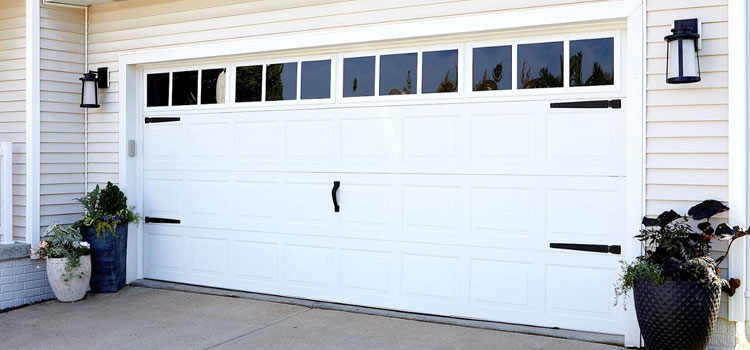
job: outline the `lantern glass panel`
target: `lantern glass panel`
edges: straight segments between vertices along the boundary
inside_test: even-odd
[[[93,80],[83,80],[83,90],[82,105],[97,105],[97,81]]]

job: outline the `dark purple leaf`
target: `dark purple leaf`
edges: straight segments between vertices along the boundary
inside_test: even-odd
[[[680,215],[673,210],[669,210],[671,211],[666,211],[661,214],[657,217],[658,223],[659,226],[664,227],[666,226],[673,221],[681,217]]]
[[[652,218],[644,217],[641,224],[647,227],[657,226],[659,224],[659,220],[655,218]]]
[[[714,230],[710,222],[702,222],[696,226],[702,231],[700,232],[702,232],[707,235],[712,235],[714,232]]]
[[[731,227],[724,223],[718,225],[715,231],[715,235],[720,239],[718,240],[728,240],[732,238],[740,232],[739,227],[735,226],[736,227]]]
[[[716,200],[706,200],[689,209],[688,214],[690,216],[695,220],[699,220],[708,219],[713,216],[719,213],[724,212],[729,210],[729,208],[720,202]]]

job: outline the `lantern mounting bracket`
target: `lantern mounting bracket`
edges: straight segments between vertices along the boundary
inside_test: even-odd
[[[702,24],[696,17],[691,19],[682,19],[674,21],[674,28],[691,28],[693,33],[702,34]],[[697,40],[697,46],[698,50],[702,50],[702,36],[699,36]]]

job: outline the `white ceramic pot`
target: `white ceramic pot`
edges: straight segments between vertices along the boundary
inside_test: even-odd
[[[80,265],[67,273],[68,281],[65,280],[66,274],[65,267],[67,258],[49,258],[46,263],[47,275],[50,285],[55,295],[59,301],[66,302],[71,302],[83,299],[87,291],[91,276],[91,260],[90,255],[80,256]]]

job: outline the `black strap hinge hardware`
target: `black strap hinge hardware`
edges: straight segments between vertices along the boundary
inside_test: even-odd
[[[151,217],[145,217],[144,220],[145,223],[154,223],[175,224],[180,224],[182,220],[165,218]]]
[[[615,99],[611,100],[602,100],[584,101],[566,102],[562,102],[550,103],[550,108],[572,108],[593,109],[597,108],[602,109],[610,108],[615,109],[621,109],[622,104],[620,99]]]
[[[179,117],[146,117],[145,119],[145,123],[148,124],[152,123],[156,123],[173,122],[179,121],[182,119]]]
[[[621,245],[607,245],[585,244],[559,243],[550,243],[550,248],[591,252],[602,253],[608,253],[617,255],[621,254]]]

